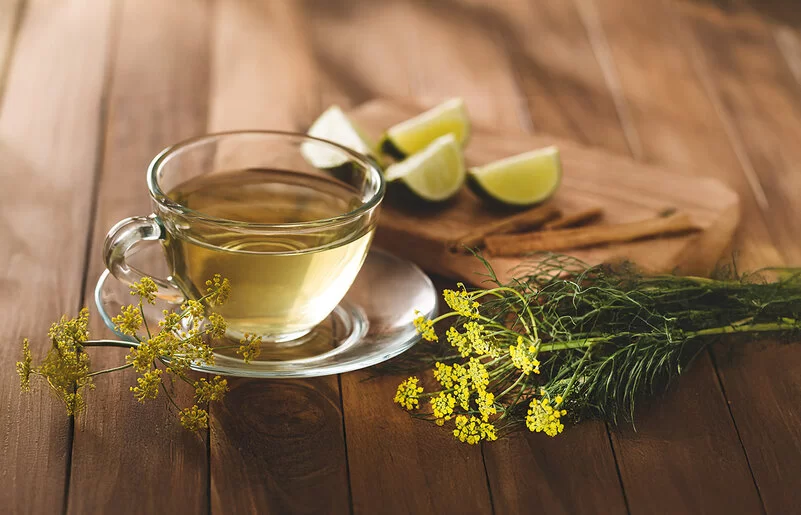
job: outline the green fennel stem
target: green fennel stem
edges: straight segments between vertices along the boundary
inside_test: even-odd
[[[778,332],[796,329],[801,329],[801,323],[792,319],[783,319],[786,321],[771,323],[763,323],[739,325],[730,325],[687,332],[683,334],[683,338],[690,339],[707,336],[756,332]],[[610,341],[616,337],[614,336],[587,338],[574,340],[551,342],[540,346],[540,352],[549,352],[572,349],[582,349],[598,343]]]
[[[138,347],[140,344],[137,342],[129,342],[121,340],[107,340],[92,340],[86,341],[81,344],[84,347],[111,347],[126,348],[128,349]]]
[[[132,363],[122,365],[115,367],[94,372],[88,374],[88,377],[91,377],[117,371],[122,370],[133,367]]]
[[[705,336],[751,332],[776,332],[797,329],[801,329],[801,323],[792,319],[783,319],[783,322],[749,324],[736,326],[732,325],[714,328],[710,328],[687,333],[685,333],[685,337],[690,338]]]

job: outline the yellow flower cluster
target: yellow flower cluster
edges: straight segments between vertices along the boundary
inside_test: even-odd
[[[536,374],[540,373],[539,367],[540,363],[536,358],[538,351],[537,347],[533,343],[526,347],[523,336],[518,336],[517,341],[517,346],[513,345],[509,347],[509,353],[513,365],[518,369],[522,370],[523,374],[528,375],[532,372]]]
[[[188,300],[181,304],[181,311],[183,312],[184,318],[190,317],[193,323],[197,324],[204,318],[205,314],[205,309],[202,303],[196,300]]]
[[[489,375],[485,366],[476,358],[470,358],[467,368],[467,372],[470,380],[477,392],[485,390],[489,383]]]
[[[434,377],[445,388],[453,391],[454,398],[464,410],[469,410],[470,394],[469,382],[470,380],[470,375],[467,368],[457,363],[453,365],[446,365],[439,362],[435,364]]]
[[[394,402],[399,404],[407,410],[411,410],[419,407],[419,394],[423,392],[423,387],[418,386],[419,379],[413,376],[401,382],[397,389],[396,394],[394,398]]]
[[[158,288],[155,282],[150,277],[143,277],[141,280],[130,285],[130,295],[137,296],[140,298],[140,302],[147,302],[151,304],[155,304],[156,294]]]
[[[458,291],[447,289],[443,291],[443,297],[447,305],[455,312],[464,317],[475,319],[479,318],[479,311],[478,313],[479,303],[473,299],[466,290],[463,283],[457,283]]]
[[[80,311],[78,318],[69,319],[65,316],[58,322],[53,324],[48,332],[52,345],[41,365],[37,368],[36,373],[44,377],[53,389],[65,404],[68,415],[74,415],[84,407],[83,390],[87,388],[93,388],[92,378],[89,374],[89,358],[87,354],[81,351],[89,336],[88,327],[89,310],[85,308]],[[26,372],[26,362],[30,366],[29,358],[24,355],[21,370],[28,374],[28,379],[33,371],[31,366],[31,372]]]
[[[208,427],[208,412],[204,409],[200,408],[196,405],[192,406],[181,410],[179,414],[181,425],[185,428],[192,431],[199,431],[200,429],[204,429]]]
[[[497,413],[494,394],[485,390],[489,384],[489,374],[484,364],[479,359],[472,357],[466,367],[458,363],[447,365],[440,362],[436,363],[434,369],[434,377],[446,391],[431,400],[432,410],[438,425],[449,419],[448,415],[452,414],[456,403],[465,411],[470,410],[471,393],[476,392],[475,401],[483,421],[487,422],[491,416]],[[443,408],[450,405],[450,412]]]
[[[461,356],[465,357],[469,356],[472,350],[466,335],[459,332],[455,327],[452,326],[447,329],[446,338],[450,345],[457,349]]]
[[[89,341],[88,321],[89,311],[83,308],[77,318],[69,319],[65,316],[51,326],[48,332],[51,347],[39,366],[34,366],[29,341],[25,339],[22,346],[22,360],[16,363],[22,391],[30,390],[31,375],[42,376],[65,404],[68,415],[75,415],[84,405],[83,391],[94,387],[92,377],[130,367],[137,371],[136,385],[129,387],[135,399],[140,402],[157,397],[166,375],[174,375],[194,386],[196,404],[180,411],[181,424],[189,429],[196,430],[208,427],[208,412],[197,405],[221,400],[228,390],[227,381],[218,376],[210,380],[204,379],[192,382],[186,373],[190,367],[197,363],[213,365],[215,356],[209,342],[210,338],[225,336],[226,322],[220,314],[212,313],[206,316],[207,307],[223,304],[230,294],[230,283],[217,274],[207,282],[207,294],[197,300],[186,300],[178,312],[163,311],[163,318],[159,323],[159,330],[152,333],[142,311],[143,302],[155,304],[158,287],[154,280],[146,277],[130,286],[131,295],[139,297],[139,303],[123,307],[113,321],[118,331],[138,340],[126,357],[126,365],[90,372],[89,354],[84,349],[117,342]],[[239,349],[246,361],[255,358],[260,351],[261,337],[246,335]],[[169,390],[164,390],[174,405]],[[145,332],[146,336],[138,335],[139,330]]]
[[[436,424],[442,426],[445,421],[449,420],[454,411],[456,400],[454,396],[449,393],[441,392],[438,396],[431,398],[430,403]]]
[[[87,308],[83,308],[79,313],[78,317],[70,319],[63,315],[59,322],[52,324],[48,332],[48,336],[54,344],[59,343],[66,347],[73,348],[77,348],[89,338],[88,325],[89,312]]]
[[[446,340],[459,352],[462,357],[467,357],[474,353],[479,356],[486,355],[497,357],[498,353],[496,346],[492,343],[491,339],[487,337],[484,331],[484,326],[473,321],[464,324],[465,333],[461,333],[453,326],[449,327],[446,333]]]
[[[22,391],[30,391],[30,377],[33,371],[32,362],[32,354],[30,350],[29,340],[26,337],[23,341],[23,350],[22,348],[23,357],[22,361],[16,362],[16,370],[20,377]]]
[[[493,357],[497,357],[498,353],[490,338],[487,337],[484,331],[484,326],[475,322],[469,322],[464,325],[464,329],[466,330],[466,335],[474,353],[480,356],[483,355],[489,355]]]
[[[215,376],[210,382],[204,378],[202,378],[193,385],[195,389],[195,399],[197,403],[205,403],[222,400],[225,394],[228,390],[228,385],[227,380],[219,376]]]
[[[455,428],[452,433],[458,440],[472,445],[478,443],[482,440],[495,441],[497,437],[495,428],[492,424],[485,422],[474,416],[468,417],[464,415],[458,415],[455,420]]]
[[[135,336],[144,322],[141,313],[141,309],[139,305],[128,305],[121,308],[120,314],[112,318],[112,321],[118,330],[123,334],[131,336]]]
[[[135,399],[141,403],[143,403],[148,399],[154,399],[158,396],[158,391],[161,381],[162,370],[154,368],[143,373],[141,376],[137,377],[137,386],[130,387],[130,391],[133,392]]]
[[[564,426],[560,420],[562,416],[566,415],[566,410],[558,408],[561,404],[563,400],[561,396],[555,396],[555,405],[551,405],[550,399],[546,397],[540,400],[532,399],[526,418],[526,424],[529,430],[533,432],[544,432],[547,436],[555,437],[564,430]]]
[[[210,327],[208,330],[209,335],[213,338],[220,338],[224,337],[227,329],[227,323],[222,315],[215,313],[211,313],[208,317],[208,322]]]
[[[262,337],[260,336],[245,333],[243,338],[240,341],[240,346],[237,352],[242,356],[244,363],[249,363],[260,355],[261,349]]]
[[[131,364],[137,372],[142,373],[150,369],[154,361],[159,355],[159,348],[162,340],[171,337],[171,333],[164,333],[162,332],[147,340],[137,347],[130,350],[126,357],[126,363]]]
[[[434,377],[443,387],[447,389],[453,387],[455,382],[454,375],[454,370],[452,366],[447,365],[440,362],[436,362],[435,367],[433,373]]]
[[[480,413],[484,422],[488,422],[490,416],[497,414],[497,409],[494,404],[495,396],[492,392],[482,391],[478,391],[476,402]]]
[[[418,316],[412,321],[415,327],[422,338],[428,341],[434,342],[438,341],[438,337],[434,329],[434,324],[432,320],[428,319],[423,316]],[[415,311],[415,315],[419,313],[419,311]]]
[[[205,283],[207,287],[206,296],[207,301],[210,306],[216,306],[224,304],[229,298],[231,290],[230,281],[226,278],[222,278],[220,274],[215,274],[211,279],[206,281]]]

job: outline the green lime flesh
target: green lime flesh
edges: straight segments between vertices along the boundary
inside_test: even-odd
[[[562,168],[558,149],[552,146],[506,158],[483,166],[474,168],[469,171],[469,186],[478,194],[506,205],[525,206],[536,204],[548,199],[558,188],[561,180]]]

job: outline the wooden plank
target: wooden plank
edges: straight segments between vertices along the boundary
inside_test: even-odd
[[[368,372],[343,374],[342,385],[354,514],[463,513],[490,513],[492,509],[487,489],[487,481],[480,447],[459,444],[447,430],[413,418],[393,404],[392,399],[402,376],[389,376],[371,377]]]
[[[311,14],[316,55],[337,59],[337,76],[346,78],[335,83],[336,89],[326,98],[345,98],[343,103],[364,101],[367,93],[379,93],[400,100],[412,95],[430,105],[451,96],[464,96],[475,124],[514,132],[531,126],[530,116],[512,74],[502,14],[480,2],[455,1],[418,3],[397,2],[379,6],[371,2],[327,3]],[[466,512],[483,514],[489,510],[490,499],[480,479],[484,474],[478,449],[460,447],[445,430],[411,419],[389,402],[400,378],[390,377],[367,381],[365,373],[342,375],[343,398],[354,507],[354,513]],[[505,442],[486,445],[483,451],[495,513],[516,513],[536,507],[544,512],[563,512],[580,506],[589,509],[591,502],[605,498],[608,513],[625,511],[609,442],[603,424],[591,424],[566,440],[582,462],[562,460],[565,447],[555,447],[540,435],[516,434]],[[537,475],[536,463],[548,465],[548,475]]]
[[[632,122],[638,133],[644,159],[687,166],[688,171],[716,176],[726,181],[741,194],[743,222],[735,242],[745,266],[777,262],[778,256],[771,242],[759,209],[760,189],[742,155],[729,137],[730,130],[714,97],[710,97],[702,69],[697,66],[692,48],[685,45],[671,12],[660,2],[638,3],[611,1],[597,4],[588,0],[578,0],[589,32],[603,42],[612,59],[610,72],[618,74],[621,91],[628,104]],[[636,435],[628,431],[615,432],[613,439],[631,512],[758,512],[763,508],[737,433],[708,356],[704,353],[681,383],[639,418]],[[642,63],[660,63],[656,66],[644,67]]]
[[[512,63],[512,72],[518,77],[521,93],[526,100],[527,112],[536,131],[607,149],[626,155],[632,152],[636,158],[639,154],[636,137],[628,121],[624,102],[608,86],[609,77],[589,43],[585,29],[572,2],[557,0],[539,0],[532,2],[522,2],[515,0],[503,0],[486,15],[494,22]]]
[[[461,10],[445,9],[440,3],[398,2],[380,5],[374,2],[353,0],[342,2],[314,2],[315,8],[306,10],[314,54],[323,77],[320,111],[333,101],[347,107],[378,95],[411,102],[410,95],[430,106],[451,96],[463,96],[473,117],[493,126],[515,129],[520,127],[516,105],[493,105],[493,98],[514,93],[512,82],[505,73],[497,73],[498,65],[505,58],[493,46],[491,32],[471,30],[469,39],[456,29],[476,20]],[[400,377],[385,377],[369,380],[367,373],[352,373],[341,376],[353,509],[355,514],[450,512],[485,513],[492,510],[480,448],[460,446],[446,430],[411,419],[391,402]]]
[[[351,106],[379,96],[429,106],[456,95],[464,98],[473,121],[478,124],[499,129],[519,130],[530,122],[521,118],[520,99],[508,68],[508,58],[499,47],[500,37],[494,27],[485,23],[485,11],[480,2],[447,1],[443,2],[394,2],[383,4],[366,0],[348,0],[336,2],[306,0],[310,36],[317,65],[321,71],[321,102],[323,106],[336,102]]]
[[[660,2],[653,6],[631,6],[613,14],[612,8],[586,0],[578,0],[589,31],[604,42],[613,61],[608,64],[610,74],[616,74],[630,114],[630,118],[639,136],[644,161],[675,165],[690,174],[716,177],[724,181],[741,195],[743,218],[733,248],[750,247],[748,255],[741,256],[741,266],[750,267],[780,262],[781,258],[771,243],[767,226],[759,208],[764,194],[752,171],[752,166],[737,145],[733,145],[727,134],[731,129],[721,117],[721,106],[708,96],[706,77],[698,68],[691,49],[676,44],[675,38],[679,37],[673,24],[661,24],[659,30],[652,30],[651,20],[638,19],[643,14],[669,15]],[[640,63],[659,58],[660,65],[649,75]],[[635,18],[640,20],[628,28]]]
[[[0,505],[8,513],[57,513],[63,510],[70,451],[71,425],[62,406],[42,383],[37,383],[32,394],[19,393],[19,380],[12,364],[19,359],[21,337],[30,336],[33,351],[41,357],[49,346],[46,335],[49,324],[65,313],[74,315],[79,307],[85,261],[86,234],[91,214],[93,175],[95,169],[108,31],[112,13],[110,3],[82,2],[31,1],[28,6],[15,45],[15,55],[10,62],[0,114],[0,164],[4,187],[0,189],[0,290],[0,310],[3,322],[0,326],[0,358],[5,364],[0,371],[0,427],[4,427],[0,443],[0,478],[5,486],[0,492]]]
[[[594,56],[583,26],[571,2],[552,1],[520,2],[509,0],[500,3],[495,9],[496,29],[503,37],[513,72],[518,76],[520,90],[527,103],[526,115],[532,120],[534,132],[544,132],[626,153],[630,144],[620,123],[613,97],[609,95],[603,73]],[[600,422],[589,421],[578,427],[571,427],[556,440],[523,431],[513,435],[502,445],[486,445],[485,452],[496,513],[521,513],[537,506],[550,513],[625,513],[627,509],[605,425]]]
[[[788,50],[784,55],[777,43],[777,33],[756,12],[745,10],[727,14],[709,9],[701,10],[677,3],[682,7],[682,18],[688,26],[692,42],[700,47],[699,60],[704,68],[708,70],[710,82],[724,109],[727,122],[731,123],[732,132],[754,169],[755,178],[764,192],[765,202],[763,209],[770,233],[787,262],[801,263],[801,243],[798,239],[794,224],[787,222],[797,219],[801,213],[793,193],[801,188],[801,178],[795,167],[801,152],[794,143],[801,134],[801,105],[799,85],[790,63],[797,69],[801,63],[799,55],[794,53],[789,34],[785,33],[784,48]]]
[[[111,71],[103,156],[85,297],[91,299],[95,282],[103,268],[102,247],[106,231],[119,220],[128,216],[149,214],[152,210],[144,177],[149,160],[165,146],[205,131],[208,82],[208,3],[201,0],[182,0],[174,2],[128,0],[123,2],[118,17],[116,54]],[[134,371],[126,371],[96,378],[97,387],[89,401],[91,410],[77,421],[74,442],[68,512],[77,514],[104,511],[119,513],[202,513],[208,511],[208,469],[205,439],[185,430],[177,423],[177,416],[164,397],[141,405],[133,399],[129,387],[136,384]],[[95,349],[91,352],[94,368],[111,368],[124,362],[124,351]],[[93,307],[92,332],[96,335],[113,336],[102,322]],[[175,396],[180,405],[190,405],[193,392],[178,387]],[[154,495],[154,485],[169,485],[170,495]]]
[[[588,421],[576,427],[568,427],[558,438],[552,439],[542,434],[534,434],[524,431],[485,446],[484,453],[493,495],[494,513],[507,514],[529,513],[535,506],[548,514],[588,514],[592,513],[605,514],[626,513],[626,505],[616,469],[615,458],[610,449],[607,430],[604,424],[596,421]]]
[[[774,240],[790,266],[801,264],[801,244],[796,236],[795,223],[801,213],[792,195],[799,185],[796,164],[800,156],[796,141],[801,133],[801,88],[793,72],[801,63],[795,55],[777,44],[798,39],[791,12],[777,4],[755,5],[757,11],[742,5],[727,12],[692,7],[681,3],[677,12],[687,30],[688,40],[699,48],[699,60],[708,72],[714,95],[718,96],[732,127],[731,133],[752,164],[759,182],[764,188],[767,207],[764,214]],[[801,470],[801,413],[797,401],[801,383],[796,372],[801,366],[801,349],[796,345],[766,345],[733,350],[720,347],[715,353],[722,382],[767,513],[785,513],[793,511],[801,504],[801,477],[787,475],[787,470]],[[780,36],[779,27],[784,30],[784,40]]]
[[[347,468],[339,387],[336,376],[316,379],[288,381],[236,380],[222,406],[211,409],[211,508],[214,513],[242,512],[303,513],[348,513],[350,509]],[[317,113],[318,84],[300,6],[291,2],[242,2],[235,0],[221,0],[215,6],[209,131],[250,128],[296,130],[308,125]]]
[[[23,13],[23,0],[6,0],[0,3],[0,97],[2,96],[9,62],[12,56],[19,28],[21,24]]]
[[[211,497],[213,513],[349,513],[347,472],[339,389],[336,377],[316,380],[266,381],[239,379],[230,381],[231,390],[223,404],[213,409],[211,451],[212,469]]]
[[[213,37],[213,63],[208,126],[212,131],[255,129],[299,130],[308,126],[316,115],[318,96],[317,74],[309,47],[307,29],[297,7],[290,3],[274,1],[258,2],[238,2],[231,0],[222,0],[215,5],[215,22],[211,33]]]

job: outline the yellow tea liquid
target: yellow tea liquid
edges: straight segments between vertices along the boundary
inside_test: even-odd
[[[357,227],[352,223],[327,229],[305,227],[279,234],[259,233],[193,223],[191,230],[171,229],[172,236],[164,241],[174,278],[188,297],[197,299],[205,290],[204,282],[217,272],[230,280],[232,291],[229,302],[215,309],[228,320],[230,337],[239,338],[244,333],[263,335],[265,340],[284,341],[301,336],[324,319],[343,298],[362,265],[375,227],[364,225]],[[329,218],[350,212],[362,203],[356,189],[328,177],[266,169],[249,169],[202,176],[182,184],[169,193],[170,198],[184,206],[211,217],[255,224],[270,224],[307,222]]]

